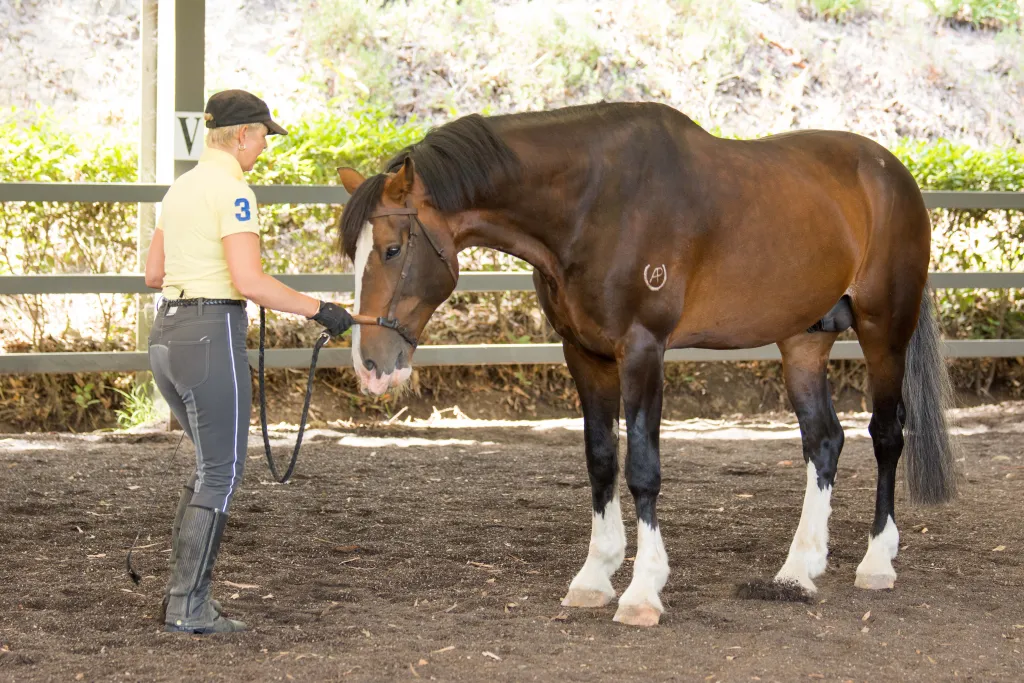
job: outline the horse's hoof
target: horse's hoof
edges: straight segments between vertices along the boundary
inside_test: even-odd
[[[610,595],[598,590],[590,589],[570,589],[561,603],[562,606],[580,608],[600,608],[608,605],[614,597],[614,593]]]
[[[896,574],[856,574],[855,587],[868,590],[885,590],[894,589],[896,578]]]
[[[661,612],[649,604],[629,605],[620,604],[612,621],[632,626],[645,627],[658,626]]]

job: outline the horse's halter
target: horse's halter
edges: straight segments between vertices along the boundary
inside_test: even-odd
[[[417,210],[412,205],[412,199],[408,198],[406,207],[382,209],[368,218],[372,219],[396,215],[406,215],[411,217],[409,225],[409,236],[402,263],[400,278],[391,299],[387,317],[371,317],[357,316],[356,321],[361,324],[374,324],[394,330],[414,349],[418,346],[418,340],[395,317],[398,303],[412,263],[410,258],[416,243],[417,232],[421,233],[441,261],[445,263],[453,284],[457,283],[458,277],[453,264],[419,219]]]

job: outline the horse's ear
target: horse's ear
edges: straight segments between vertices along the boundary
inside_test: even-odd
[[[337,169],[341,182],[349,194],[353,194],[360,185],[364,182],[365,178],[357,170],[347,167],[341,167]]]
[[[406,158],[401,167],[394,173],[390,175],[385,185],[384,194],[397,203],[404,203],[406,197],[412,190],[414,175],[413,163],[411,158]]]

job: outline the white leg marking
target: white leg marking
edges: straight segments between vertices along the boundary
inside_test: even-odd
[[[667,581],[669,570],[667,555],[659,529],[653,528],[641,520],[638,524],[637,549],[633,578],[629,586],[619,599],[619,606],[613,621],[638,626],[656,626],[664,609],[658,594]]]
[[[890,515],[883,530],[879,535],[869,539],[869,545],[865,556],[856,571],[855,587],[869,589],[890,589],[894,587],[896,579],[896,573],[892,565],[892,560],[897,556],[899,545],[899,532],[893,519]]]
[[[357,241],[354,263],[354,281],[355,287],[353,312],[358,314],[360,310],[362,283],[368,260],[373,244],[373,233],[372,224],[367,222],[364,226]],[[371,374],[366,370],[361,356],[360,339],[360,324],[352,327],[352,335],[351,339],[353,367],[362,386],[366,386],[370,379]]]
[[[809,462],[807,468],[807,484],[801,517],[785,563],[774,579],[778,582],[796,582],[812,594],[818,590],[812,580],[824,572],[827,564],[828,542],[828,520],[831,512],[830,501],[833,486],[827,486],[823,489],[819,489],[817,472],[813,463]]]
[[[601,514],[594,512],[592,522],[592,532],[588,555],[584,565],[572,581],[567,594],[562,602],[562,606],[577,607],[601,607],[609,603],[616,595],[609,579],[621,565],[625,556],[625,530],[621,515],[620,499],[617,493]]]

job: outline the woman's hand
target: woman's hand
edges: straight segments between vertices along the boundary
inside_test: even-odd
[[[320,302],[320,310],[313,316],[310,319],[322,325],[332,337],[336,337],[345,333],[353,325],[353,318],[345,309],[331,302]]]

